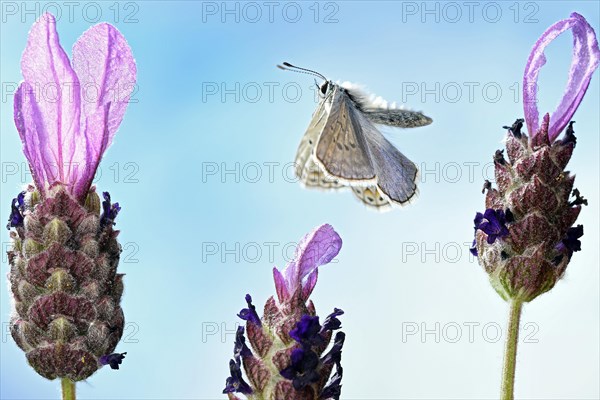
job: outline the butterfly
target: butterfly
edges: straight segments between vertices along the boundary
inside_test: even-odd
[[[387,103],[379,98],[374,100],[368,96],[355,85],[348,83],[339,84],[329,80],[319,73],[285,62],[277,68],[313,75],[325,80],[320,86],[317,82],[320,101],[307,130],[298,147],[295,162],[295,173],[303,185],[310,188],[333,189],[351,188],[354,195],[365,204],[381,211],[390,209],[394,206],[407,204],[415,197],[417,190],[418,167],[404,155],[382,135],[376,125],[383,125],[402,128],[412,128],[432,124],[432,119],[419,112],[387,106]]]

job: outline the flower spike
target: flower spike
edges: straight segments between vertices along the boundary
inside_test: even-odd
[[[341,238],[330,225],[322,225],[305,236],[297,247],[295,255],[282,272],[274,267],[273,273],[278,301],[273,296],[267,301],[262,319],[258,316],[250,295],[246,295],[247,306],[237,315],[246,322],[246,329],[239,327],[234,348],[234,357],[230,362],[230,375],[227,379],[224,391],[232,399],[239,399],[234,393],[244,394],[248,399],[284,399],[288,400],[321,399],[340,399],[342,368],[340,364],[342,348],[345,336],[342,332],[337,332],[330,350],[326,353],[333,331],[341,328],[341,321],[337,318],[345,312],[337,308],[320,323],[313,304],[309,297],[317,282],[318,267],[330,262],[338,253],[341,247]],[[244,330],[250,343],[250,347],[245,344]],[[248,382],[243,378],[242,367],[248,378]],[[327,382],[335,367],[334,376]]]
[[[123,117],[136,79],[136,66],[128,44],[116,28],[108,24],[97,24],[83,34],[74,45],[72,63],[60,44],[54,16],[45,13],[32,26],[21,62],[21,68],[24,79],[14,96],[14,120],[35,182],[13,200],[8,226],[12,240],[12,249],[8,252],[10,267],[9,279],[14,302],[14,311],[10,323],[11,336],[24,352],[28,362],[38,374],[48,379],[61,378],[64,392],[74,397],[74,383],[88,378],[104,365],[118,370],[127,353],[114,353],[124,331],[124,316],[120,304],[123,291],[123,274],[117,273],[121,248],[117,240],[118,231],[113,229],[120,205],[111,203],[109,192],[103,192],[103,203],[91,183],[102,156],[110,144]],[[40,87],[53,89],[36,94]]]
[[[583,206],[589,203],[574,186],[575,176],[565,169],[577,144],[572,118],[583,98],[600,60],[600,52],[594,30],[581,15],[574,13],[567,19],[559,21],[547,29],[535,44],[525,67],[523,91],[525,118],[516,120],[511,127],[506,126],[506,159],[503,151],[497,150],[494,156],[496,188],[487,180],[484,186],[486,212],[475,215],[475,237],[470,250],[488,274],[491,285],[501,297],[509,303],[510,311],[506,339],[501,398],[505,400],[513,400],[519,323],[523,304],[531,301],[553,288],[562,277],[574,253],[582,249],[583,225],[574,226]],[[544,50],[557,36],[570,29],[573,34],[573,53],[567,86],[557,108],[552,114],[545,113],[540,124],[537,104],[537,84],[539,72],[546,61]],[[523,122],[527,124],[528,134],[522,132]],[[566,126],[566,131],[562,139],[558,138]]]

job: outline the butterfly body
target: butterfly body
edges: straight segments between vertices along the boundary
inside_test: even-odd
[[[353,85],[348,83],[338,84],[327,80],[320,87],[321,99],[308,128],[299,146],[296,157],[296,173],[302,183],[308,187],[327,189],[351,188],[356,197],[368,206],[381,210],[408,203],[418,191],[416,183],[418,172],[416,165],[395,148],[377,129],[376,124],[405,128],[423,126],[432,123],[431,119],[418,112],[390,107],[384,101],[371,99]]]

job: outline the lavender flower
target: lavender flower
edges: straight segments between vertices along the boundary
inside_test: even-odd
[[[600,53],[594,31],[581,15],[573,13],[570,17],[551,26],[536,43],[527,62],[524,78],[524,103],[525,119],[518,119],[508,130],[506,141],[507,161],[499,150],[494,157],[497,188],[488,188],[486,196],[486,210],[484,214],[478,213],[475,220],[475,245],[471,252],[478,254],[480,263],[488,273],[493,286],[504,299],[515,299],[526,302],[551,289],[563,275],[574,249],[579,249],[579,245],[573,247],[574,235],[571,231],[583,204],[587,204],[577,189],[573,190],[574,176],[565,169],[576,145],[572,117],[583,98],[593,73],[598,65]],[[558,107],[552,115],[546,114],[539,125],[536,93],[539,70],[545,63],[544,49],[555,37],[572,28],[574,40],[574,52],[567,87]],[[530,137],[521,131],[524,121],[529,129]],[[567,129],[563,139],[558,139],[565,126]],[[578,239],[583,233],[582,227],[578,232]],[[569,200],[572,192],[575,200]]]
[[[573,186],[575,177],[565,169],[576,145],[572,117],[581,102],[600,59],[600,51],[594,31],[581,15],[574,13],[569,18],[556,23],[546,30],[534,46],[526,65],[523,86],[525,118],[516,120],[508,130],[506,141],[507,161],[502,151],[496,151],[494,159],[497,188],[493,188],[487,182],[484,186],[486,210],[483,214],[477,213],[475,220],[475,239],[472,251],[488,274],[493,287],[510,305],[503,373],[501,399],[513,400],[519,324],[522,305],[551,289],[563,275],[574,251],[582,249],[579,239],[583,234],[583,225],[573,226],[583,206],[588,203]],[[539,71],[546,61],[543,49],[559,35],[569,29],[573,32],[573,56],[567,86],[562,99],[552,115],[545,114],[540,125],[537,105],[537,82]],[[525,121],[530,137],[521,131]],[[558,138],[566,126],[564,138]]]
[[[508,229],[506,226],[507,219],[504,210],[499,210],[487,209],[484,214],[477,213],[475,219],[475,229],[478,229],[486,233],[488,244],[492,244],[499,238],[506,237],[509,233]],[[509,209],[506,214],[511,215]]]
[[[120,206],[110,203],[110,196],[105,192],[104,213],[100,217],[100,199],[91,185],[96,170],[105,151],[111,143],[125,112],[136,78],[136,66],[130,49],[122,35],[111,25],[104,23],[93,26],[80,37],[73,47],[72,64],[59,42],[54,15],[44,14],[32,26],[20,66],[24,77],[14,97],[14,118],[36,186],[31,185],[12,202],[8,227],[11,231],[12,249],[8,252],[10,267],[9,279],[14,298],[15,310],[10,324],[13,338],[37,373],[48,379],[62,378],[65,397],[74,396],[73,383],[87,378],[104,364],[117,370],[125,354],[113,353],[123,333],[124,318],[120,303],[123,290],[123,274],[118,274],[117,269],[121,248],[117,241],[118,231],[112,229]],[[39,88],[49,89],[39,94]]]
[[[250,295],[246,295],[247,307],[237,315],[246,321],[246,327],[240,327],[237,332],[233,358],[230,362],[230,376],[226,381],[224,392],[232,399],[240,399],[234,393],[244,394],[248,399],[340,399],[342,371],[341,352],[345,337],[343,332],[336,332],[332,347],[325,353],[335,330],[342,328],[338,318],[344,312],[337,308],[321,322],[309,297],[317,281],[318,267],[328,263],[338,254],[342,244],[341,238],[330,225],[322,225],[305,236],[298,245],[294,258],[281,273],[277,268],[273,269],[277,298],[270,297],[266,303],[262,320],[257,314]],[[244,331],[247,333],[252,350],[245,343]],[[242,375],[242,365],[248,378],[248,383]],[[335,367],[335,374],[327,381]]]
[[[98,361],[100,365],[109,365],[113,369],[119,369],[119,365],[122,364],[122,360],[124,359],[127,352],[123,352],[125,353],[115,353],[101,356]]]

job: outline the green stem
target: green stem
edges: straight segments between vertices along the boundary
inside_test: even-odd
[[[70,380],[71,379],[66,378],[62,378],[61,384],[62,390],[62,399],[65,400],[76,400],[76,392],[75,383]]]
[[[503,371],[502,375],[501,398],[503,400],[514,400],[514,387],[516,363],[518,338],[520,319],[523,302],[521,301],[512,299],[510,305],[508,328],[505,349]]]

